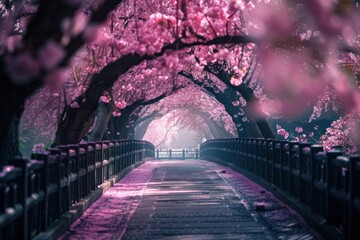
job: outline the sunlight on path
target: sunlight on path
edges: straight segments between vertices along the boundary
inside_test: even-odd
[[[155,162],[146,162],[146,163],[130,172],[122,179],[111,188],[83,214],[60,239],[64,240],[69,239],[115,239],[122,234],[126,227],[127,222],[138,205],[147,183],[151,177],[153,170],[159,165]]]

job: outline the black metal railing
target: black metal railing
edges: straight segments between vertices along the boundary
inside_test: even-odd
[[[133,140],[120,140],[61,146],[39,153],[32,154],[32,160],[20,159],[14,159],[9,165],[0,170],[0,239],[32,239],[40,233],[48,230],[51,225],[56,223],[62,215],[69,211],[72,205],[88,195],[105,181],[118,174],[124,169],[133,164],[146,158],[154,158],[154,147],[150,142]]]
[[[208,159],[215,158],[230,162],[257,175],[267,182],[276,186],[297,199],[311,211],[315,212],[322,216],[329,226],[342,234],[347,239],[360,239],[360,230],[359,226],[360,218],[360,156],[356,155],[348,157],[342,155],[341,151],[335,150],[324,152],[322,146],[309,143],[303,143],[273,140],[255,139],[220,139],[218,140],[211,140],[202,144],[200,148],[200,154],[202,159]]]
[[[185,149],[179,150],[175,150],[171,149],[167,150],[161,150],[157,149],[156,152],[156,159],[198,159],[199,157],[199,151],[198,149],[194,150],[189,150]]]

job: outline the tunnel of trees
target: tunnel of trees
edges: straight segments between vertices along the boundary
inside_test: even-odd
[[[235,0],[89,0],[85,1],[73,0],[50,1],[42,0],[5,0],[0,3],[0,166],[6,165],[8,160],[20,155],[28,157],[34,144],[43,144],[47,147],[90,141],[121,139],[145,139],[158,142],[154,145],[164,145],[166,138],[176,135],[176,129],[184,127],[197,133],[199,139],[245,137],[286,139],[296,141],[321,143],[325,149],[340,145],[345,154],[355,153],[359,147],[360,132],[359,117],[360,106],[359,77],[360,29],[359,2],[348,0],[329,1]]]

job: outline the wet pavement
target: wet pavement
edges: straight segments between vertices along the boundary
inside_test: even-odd
[[[60,239],[192,239],[196,240],[207,239],[322,239],[320,235],[310,228],[298,214],[281,202],[269,192],[249,180],[242,175],[230,169],[211,162],[200,160],[165,160],[161,161],[149,161],[128,174],[106,193],[83,214]]]

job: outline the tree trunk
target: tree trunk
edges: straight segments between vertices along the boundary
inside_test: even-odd
[[[105,139],[108,140],[121,139],[125,139],[128,137],[123,135],[127,135],[126,131],[124,129],[132,113],[141,105],[143,100],[139,100],[137,101],[136,101],[130,105],[126,106],[125,108],[121,110],[121,115],[119,116],[112,116],[110,120],[108,125],[108,129],[110,133],[105,135]]]
[[[231,76],[229,76],[227,72],[220,66],[217,70],[217,72],[213,72],[210,67],[206,67],[205,70],[213,74],[230,88],[238,92],[244,98],[246,102],[248,107],[249,115],[256,123],[263,137],[271,139],[276,139],[275,135],[263,113],[256,112],[259,108],[260,103],[258,98],[254,95],[254,90],[244,83],[240,84],[239,86],[235,86],[230,83]],[[216,63],[213,64],[216,65]]]
[[[93,123],[95,116],[95,110],[97,109],[98,103],[97,101],[95,102],[86,101],[81,108],[72,108],[67,105],[64,109],[63,117],[60,121],[56,134],[55,139],[52,145],[53,146],[61,145],[66,144],[74,144],[79,143],[88,132]],[[83,100],[77,99],[81,102]]]
[[[63,118],[60,123],[57,131],[55,140],[53,145],[77,143],[84,137],[90,127],[88,123],[92,122],[94,118],[94,112],[96,111],[99,99],[103,92],[112,87],[121,75],[126,73],[131,68],[141,63],[146,60],[152,60],[170,51],[175,51],[189,47],[199,45],[199,43],[185,43],[177,41],[176,42],[166,45],[161,49],[161,51],[153,55],[141,55],[134,53],[130,53],[122,56],[113,62],[109,63],[98,73],[93,76],[88,87],[83,95],[79,96],[76,101],[80,107],[75,109],[67,106],[64,110]],[[205,42],[201,43],[201,45],[208,45],[230,43],[248,43],[254,40],[246,36],[221,36]]]
[[[104,134],[107,129],[108,125],[108,123],[112,115],[112,113],[114,109],[114,105],[112,102],[108,103],[101,102],[97,110],[95,127],[92,131],[89,136],[89,141],[101,141],[103,138]]]
[[[123,135],[122,133],[123,138],[134,140],[135,136],[135,123],[139,118],[140,117],[139,115],[144,106],[139,106],[138,108],[133,111],[129,117],[126,123],[125,128],[123,128]]]
[[[246,102],[249,107],[249,110],[252,111],[252,106],[257,109],[259,105],[259,101],[256,97],[252,88],[251,88],[245,84],[241,84],[241,85],[234,89],[238,90],[241,95],[242,95]],[[276,139],[276,137],[268,122],[262,114],[254,113],[256,114],[251,114],[253,117],[264,138],[275,139]]]
[[[236,126],[237,127],[238,137],[250,137],[259,138],[263,137],[257,125],[253,120],[249,114],[246,109],[234,106],[232,103],[233,101],[238,100],[234,97],[238,95],[236,95],[235,90],[231,90],[229,87],[223,92],[215,86],[211,87],[202,83],[204,81],[200,81],[190,74],[184,71],[182,71],[178,74],[185,77],[192,81],[195,84],[201,87],[209,94],[213,96],[219,102],[224,106],[226,111],[232,119]],[[238,111],[243,110],[248,120],[244,122],[241,117],[235,117],[240,112]]]
[[[11,119],[6,136],[1,143],[0,148],[0,168],[8,163],[9,161],[10,160],[15,158],[21,156],[21,154],[19,150],[19,127],[21,116],[24,110],[24,104],[20,104],[17,108]]]
[[[202,112],[196,109],[191,109],[194,113],[201,117],[208,127],[210,132],[214,139],[225,138],[230,138],[234,137],[233,135],[228,132],[223,128],[225,126],[219,126],[216,122],[212,120],[210,114],[209,114],[206,112]]]

